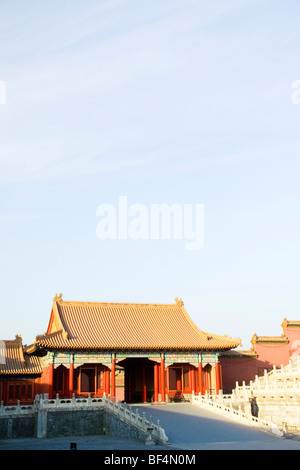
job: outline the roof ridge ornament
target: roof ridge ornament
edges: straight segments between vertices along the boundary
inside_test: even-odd
[[[179,307],[183,307],[184,303],[182,300],[182,298],[178,299],[179,298],[175,298],[176,305]]]
[[[252,337],[250,342],[252,343],[250,344],[256,343],[258,338],[256,332]]]
[[[53,299],[54,302],[61,302],[63,300],[62,297],[63,294],[61,292],[58,296],[57,292],[55,296]]]

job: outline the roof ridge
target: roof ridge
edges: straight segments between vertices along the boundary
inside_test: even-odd
[[[61,330],[64,337],[68,338],[68,333],[62,321],[59,308],[62,302],[63,301],[54,301],[53,307],[53,311],[54,323],[57,328],[59,328],[55,331],[59,331]]]
[[[288,339],[283,333],[280,335],[258,335],[255,333],[252,337],[250,342],[252,343],[256,343],[257,341],[261,341],[266,340],[264,341],[271,340],[286,341],[287,343]]]
[[[183,303],[182,299],[175,298],[175,304],[156,303],[132,302],[109,302],[87,301],[81,301],[63,300],[62,295],[64,294],[60,293],[59,296],[57,293],[53,299],[53,306],[55,306],[58,312],[58,305],[68,304],[75,305],[82,305],[80,304],[89,305],[101,305],[105,306],[109,305],[114,306],[118,305],[119,306],[123,305],[130,306],[141,306],[174,307],[183,307],[184,303]]]
[[[105,302],[83,301],[72,301],[62,300],[64,301],[56,302],[60,305],[66,304],[79,305],[90,305],[117,306],[123,306],[121,305],[130,306],[143,306],[172,307],[180,307],[177,303],[173,304],[155,303],[149,303],[127,302]]]
[[[216,338],[220,338],[228,340],[229,342],[233,342],[235,341],[237,343],[236,346],[232,346],[230,347],[235,347],[241,344],[241,342],[240,338],[233,338],[226,335],[219,335],[207,332],[199,329],[199,328],[193,321],[185,309],[183,305],[182,308],[184,315],[191,325],[198,333],[200,332],[206,339],[207,340]]]
[[[206,338],[207,340],[216,338],[228,340],[229,344],[230,342],[231,344],[230,348],[240,346],[241,344],[241,339],[239,338],[232,337],[228,335],[220,335],[204,331],[199,329],[199,328],[193,321],[189,315],[186,311],[184,307],[183,306],[183,311],[186,317],[192,325],[197,331],[202,333]],[[234,347],[232,343],[236,344],[234,345]]]
[[[19,346],[19,344],[22,344],[22,337],[19,335],[15,335],[15,339],[12,339],[2,340],[8,344],[13,344],[17,346]]]
[[[193,321],[186,311],[183,305],[182,308],[182,309],[184,316],[191,326],[199,333],[205,337],[207,336],[207,333],[202,330],[201,331]]]
[[[22,338],[20,335],[15,335],[15,339],[5,340],[3,340],[7,348],[8,347],[14,347],[18,352],[20,360],[23,365],[23,367],[26,363],[23,347]]]
[[[289,325],[294,326],[295,326],[299,327],[300,325],[300,320],[287,320],[287,318],[283,318],[285,319],[282,322],[281,327],[284,328],[288,327]]]
[[[46,338],[53,337],[66,333],[65,330],[61,329],[55,331],[54,332],[41,334],[40,335],[36,335],[35,339],[35,343],[36,342],[38,338]],[[31,347],[33,346],[32,344]]]

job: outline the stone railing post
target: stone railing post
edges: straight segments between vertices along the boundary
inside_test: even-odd
[[[137,425],[139,422],[139,410],[140,409],[136,408],[136,412],[134,418]]]
[[[44,406],[44,399],[42,395],[41,395],[39,399],[38,406],[39,409],[42,409]]]

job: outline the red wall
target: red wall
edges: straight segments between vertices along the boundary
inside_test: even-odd
[[[230,394],[236,386],[236,380],[240,383],[244,380],[247,384],[257,373],[257,363],[256,359],[250,358],[223,357],[220,357],[220,362],[222,369],[222,373],[223,393]]]
[[[290,357],[300,353],[300,327],[287,327],[283,329],[283,335],[288,339],[288,343],[284,344],[279,342],[268,343],[252,342],[252,352],[254,357],[249,357],[249,351],[244,353],[244,358],[242,350],[239,357],[230,356],[230,353],[220,357],[220,362],[222,366],[223,388],[223,393],[231,393],[236,386],[236,381],[241,385],[244,380],[246,384],[255,379],[255,375],[263,375],[264,369],[271,370],[275,364],[278,369],[281,365],[286,366],[289,362]],[[238,350],[233,354],[238,354]]]
[[[289,339],[289,354],[290,356],[295,355],[300,353],[300,334],[299,332],[300,328],[284,327],[283,326],[283,331],[285,336]]]
[[[270,368],[274,365],[278,367],[287,365],[289,361],[289,344],[274,344],[258,343],[254,343],[252,346],[258,357],[258,360],[263,363],[266,364],[265,368]]]
[[[52,374],[51,370],[51,366],[48,366],[44,368],[43,369],[41,377],[36,379],[36,394],[50,393],[50,389],[51,375]]]

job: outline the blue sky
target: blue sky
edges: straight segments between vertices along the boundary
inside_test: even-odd
[[[0,133],[1,325],[0,339],[9,339],[20,333],[27,344],[46,330],[54,294],[62,292],[65,300],[118,302],[172,303],[181,296],[191,317],[201,330],[242,338],[243,349],[249,348],[252,335],[280,335],[282,318],[300,319],[299,278],[299,169],[299,132],[300,106],[292,102],[293,83],[300,79],[299,58],[299,6],[296,1],[191,0],[137,1],[133,0],[43,1],[17,0],[11,3],[0,0],[0,80],[6,84],[6,104],[0,104]],[[130,204],[139,203],[148,206],[155,203],[203,204],[205,209],[204,246],[200,251],[185,251],[183,240],[98,240],[96,208],[103,203],[117,205],[120,195],[126,195]]]

